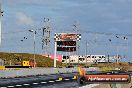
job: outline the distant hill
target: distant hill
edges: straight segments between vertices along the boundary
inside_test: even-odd
[[[21,65],[21,62],[24,60],[28,60],[33,61],[33,54],[25,53],[14,53],[0,52],[0,59],[4,60],[5,61],[5,65],[10,65],[8,64],[15,65]],[[50,58],[40,55],[36,55],[36,60],[38,68],[39,67],[53,67],[53,60],[50,59]],[[65,65],[60,62],[57,62],[57,67],[63,66]]]

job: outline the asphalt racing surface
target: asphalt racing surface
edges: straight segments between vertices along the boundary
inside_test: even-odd
[[[92,88],[92,86],[95,86],[92,84],[86,86],[82,86],[80,87],[78,84],[76,79],[77,73],[68,73],[66,74],[59,74],[57,75],[53,74],[49,75],[45,75],[29,76],[25,77],[9,78],[1,78],[0,81],[0,88]]]
[[[18,76],[17,78],[16,75],[14,79],[13,77],[11,78],[0,78],[0,88],[69,88],[67,87],[72,88],[79,88],[76,77],[79,74],[76,72],[67,72],[69,73],[61,74],[52,74],[38,75],[34,76],[30,75],[23,77]],[[92,71],[95,69],[91,68],[88,68],[87,71]],[[12,74],[11,71],[10,74]]]
[[[4,87],[0,87],[1,88],[91,88],[99,84],[91,84],[83,86],[79,86],[76,80],[64,80],[66,81],[55,82],[51,81],[51,83],[41,82],[39,83],[35,82],[37,83],[32,83],[28,84],[30,83],[25,84],[27,83],[23,84],[18,84],[14,85],[14,86],[10,84],[10,87],[9,85]]]
[[[0,88],[91,88],[98,85],[100,84],[90,84],[82,86],[80,86],[78,85],[76,77],[77,77],[78,73],[66,73],[64,74],[56,74],[44,75],[28,76],[23,77],[9,78],[0,78]],[[129,72],[129,74],[132,74],[132,72]],[[97,73],[99,72],[94,72]],[[90,73],[92,73],[91,71]]]
[[[66,82],[55,83],[47,85],[42,85],[34,86],[31,88],[79,88],[78,83],[75,81],[64,81]]]
[[[67,87],[74,88],[78,88],[78,85],[76,79],[77,73],[68,73],[70,74],[66,73],[68,74],[59,74],[55,75],[57,74],[45,75],[29,76],[24,77],[10,78],[1,78],[0,81],[0,88],[69,88]]]

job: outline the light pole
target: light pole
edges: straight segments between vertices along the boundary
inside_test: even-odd
[[[34,55],[34,66],[33,64],[34,68],[36,64],[36,60],[35,57],[36,59],[35,54],[36,46],[35,48],[36,44],[35,42],[36,36],[35,37],[36,31],[32,30],[29,30],[29,32],[33,32],[33,43]]]
[[[128,50],[128,38],[126,37],[124,37],[124,39],[126,42],[126,54],[124,58],[124,62],[127,56]]]
[[[1,46],[1,41],[2,37],[1,32],[1,24],[3,13],[3,11],[1,9],[1,2],[0,5],[0,44]]]
[[[117,48],[116,52],[117,50],[117,54],[116,57],[117,55],[116,59],[116,63],[120,62],[119,61],[119,53],[118,55],[119,51],[119,47],[117,45],[116,50]]]
[[[120,62],[119,61],[119,46],[117,44],[116,49],[116,53],[117,51],[116,58],[116,63]],[[116,37],[118,40],[119,42],[119,38],[120,38],[117,34]]]

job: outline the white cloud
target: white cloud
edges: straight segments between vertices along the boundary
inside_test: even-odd
[[[32,18],[31,17],[26,15],[25,13],[21,12],[17,12],[16,15],[17,22],[21,24],[28,25],[32,25],[34,23]]]

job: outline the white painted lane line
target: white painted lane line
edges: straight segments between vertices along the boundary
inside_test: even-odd
[[[63,79],[66,80],[71,80],[69,79]]]
[[[8,86],[9,88],[13,88],[15,86]]]
[[[48,82],[41,82],[42,84],[46,84]]]
[[[58,82],[62,80],[54,80]]]
[[[35,85],[40,84],[38,83],[32,83]]]
[[[48,81],[52,83],[56,81]]]
[[[18,87],[23,86],[21,85],[15,85]]]
[[[26,86],[31,85],[29,84],[22,84]]]
[[[100,84],[91,84],[84,86],[78,88],[92,88],[99,85]]]
[[[1,88],[8,88],[6,87],[0,87]]]

